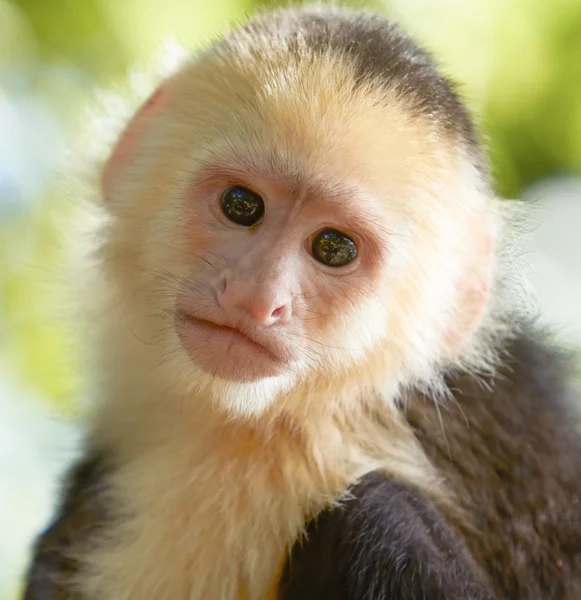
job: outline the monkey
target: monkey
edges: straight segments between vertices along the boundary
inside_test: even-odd
[[[34,543],[24,600],[62,599],[379,600],[573,600],[581,597],[581,450],[572,361],[521,299],[518,262],[511,251],[514,205],[496,197],[484,146],[467,106],[434,59],[397,25],[375,13],[320,4],[261,12],[229,31],[167,76],[122,128],[100,169],[94,269],[95,399],[82,456],[66,476],[54,520]]]

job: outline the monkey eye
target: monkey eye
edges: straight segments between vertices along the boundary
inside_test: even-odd
[[[315,259],[323,264],[333,267],[340,267],[345,265],[354,260],[357,255],[357,248],[354,242],[346,235],[338,231],[331,229],[321,231],[313,240],[312,245],[312,252]]]
[[[221,207],[224,214],[228,219],[234,223],[247,227],[257,224],[264,214],[264,203],[261,197],[250,190],[240,186],[232,186],[223,192],[221,198]]]

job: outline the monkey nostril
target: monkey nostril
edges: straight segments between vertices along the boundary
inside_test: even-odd
[[[278,318],[282,317],[284,310],[284,306],[281,306],[277,308],[271,313],[271,317],[274,318],[278,319]]]

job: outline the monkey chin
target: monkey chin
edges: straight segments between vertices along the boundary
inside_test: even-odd
[[[230,417],[248,419],[258,419],[269,409],[276,405],[280,399],[291,390],[296,382],[296,376],[290,373],[276,377],[272,377],[250,382],[235,382],[222,379],[204,373],[198,379],[196,384],[199,392],[211,399],[214,409],[223,411]]]

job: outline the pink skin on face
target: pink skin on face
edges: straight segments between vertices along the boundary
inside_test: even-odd
[[[362,271],[369,271],[377,261],[372,250],[373,244],[365,244],[364,239],[371,234],[353,214],[343,208],[346,202],[340,198],[309,198],[308,194],[288,191],[283,183],[262,178],[258,180],[247,175],[234,177],[219,175],[201,178],[192,186],[189,225],[194,254],[206,257],[202,270],[197,260],[197,271],[191,275],[192,287],[179,296],[175,318],[176,330],[191,359],[206,372],[226,380],[249,381],[280,375],[292,368],[299,360],[320,355],[324,348],[321,335],[346,298],[355,296],[354,285]],[[233,185],[240,185],[260,195],[265,205],[264,217],[254,228],[248,228],[231,222],[223,213],[220,202],[222,191]],[[327,228],[337,229],[356,242],[358,254],[353,261],[342,267],[329,267],[315,260],[311,253],[312,241],[318,232]],[[353,223],[358,223],[358,230],[354,230]]]

